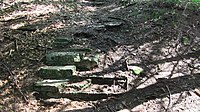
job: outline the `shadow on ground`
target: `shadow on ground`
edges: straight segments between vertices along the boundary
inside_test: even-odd
[[[194,90],[196,88],[200,86],[199,82],[200,80],[200,74],[192,74],[184,76],[170,79],[166,79],[158,80],[158,82],[144,88],[138,89],[133,89],[126,93],[122,96],[116,99],[113,99],[103,102],[99,105],[93,108],[88,108],[79,110],[75,110],[67,111],[68,112],[108,112],[112,111],[111,112],[117,111],[123,109],[130,109],[130,110],[138,105],[139,105],[150,100],[152,100],[158,98],[163,98],[171,95],[172,94],[180,93],[186,91]]]
[[[95,74],[112,74],[121,71],[127,71],[127,64],[140,66],[144,68],[146,72],[144,78],[147,80],[154,77],[156,81],[143,88],[136,88],[141,84],[136,84],[131,90],[123,95],[97,104],[92,108],[88,108],[80,110],[72,110],[72,112],[83,111],[81,112],[100,111],[104,112],[109,111],[115,111],[126,108],[127,109],[131,109],[136,106],[153,99],[166,97],[172,94],[179,93],[192,90],[200,86],[199,84],[200,78],[198,65],[200,52],[199,49],[199,17],[195,12],[186,10],[187,17],[183,16],[182,13],[185,9],[178,9],[174,10],[169,7],[165,7],[161,8],[156,5],[152,7],[152,4],[140,3],[135,3],[125,6],[117,4],[119,2],[109,1],[105,1],[105,4],[96,4],[77,2],[69,7],[69,3],[63,4],[59,2],[53,2],[60,12],[53,13],[51,11],[47,14],[40,14],[32,17],[36,19],[34,19],[24,16],[15,20],[5,21],[1,22],[2,35],[3,39],[1,39],[2,47],[0,57],[8,66],[15,75],[16,79],[22,89],[24,93],[31,90],[26,90],[31,84],[29,83],[37,79],[34,73],[37,68],[42,65],[41,59],[47,50],[52,50],[51,44],[52,44],[54,38],[61,36],[68,36],[74,39],[75,45],[69,47],[75,47],[79,46],[84,47],[90,47],[94,49],[100,49],[100,52],[106,55],[104,62],[105,65],[101,71],[93,72]],[[9,29],[15,22],[18,23],[25,21],[25,20],[32,25],[27,29]],[[122,25],[115,27],[106,27],[100,28],[98,27],[108,22],[122,22]],[[164,71],[169,73],[170,77],[155,78],[155,75],[164,75],[159,73]],[[5,78],[10,80],[4,66],[0,68],[7,76],[0,78],[3,80]],[[186,76],[172,77],[176,73],[181,73]],[[62,108],[57,109],[63,112],[66,105],[62,105]],[[141,77],[133,76],[137,80],[142,80]],[[169,63],[171,65],[162,67],[164,63]],[[11,47],[3,47],[10,43],[12,43]],[[34,110],[42,111],[38,105],[36,104],[38,107]],[[19,99],[23,96],[19,93],[17,99]],[[25,2],[19,6],[28,4],[30,4]],[[127,63],[128,59],[133,62]],[[84,7],[88,10],[83,11]],[[45,4],[53,4],[49,2]],[[61,25],[69,25],[65,27]],[[144,83],[144,81],[139,83]]]

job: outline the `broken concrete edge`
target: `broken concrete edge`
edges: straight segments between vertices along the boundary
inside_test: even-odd
[[[36,82],[35,83],[35,91],[37,91],[40,95],[41,96],[45,98],[59,98],[63,97],[80,98],[87,99],[87,98],[91,99],[92,97],[95,99],[100,98],[100,99],[104,97],[105,98],[109,96],[116,95],[120,95],[130,90],[126,88],[127,86],[127,77],[123,76],[117,77],[104,77],[102,76],[98,77],[98,75],[94,75],[92,76],[74,76],[67,78],[69,79],[61,80],[43,80]],[[104,92],[85,92],[81,90],[73,91],[65,91],[65,88],[70,87],[70,85],[67,85],[74,81],[76,83],[76,81],[84,81],[82,80],[87,80],[87,83],[82,85],[77,85],[80,86],[79,88],[83,89],[88,87],[92,84],[90,83],[97,83],[101,85],[107,84],[111,86],[112,85],[121,84],[123,83],[126,89],[124,91],[120,92],[108,92],[110,93]],[[72,79],[73,81],[71,81]]]
[[[41,87],[39,88],[46,87],[51,87],[55,88],[54,87],[62,89],[62,88],[67,87],[67,84],[75,83],[81,81],[86,80],[94,84],[104,85],[104,84],[108,85],[119,84],[123,83],[125,88],[127,89],[127,84],[128,80],[127,77],[123,76],[119,77],[106,77],[90,76],[71,76],[66,79],[62,80],[42,80],[35,82],[35,87]],[[45,91],[44,89],[43,91]],[[48,89],[47,91],[49,91]]]
[[[81,76],[73,75],[68,77],[65,79],[59,80],[55,79],[53,80],[46,79],[48,80],[41,80],[35,83],[37,85],[43,84],[48,85],[57,84],[55,85],[66,83],[64,84],[68,83],[68,81],[74,82],[84,80],[91,79],[92,81],[92,83],[101,84],[115,84],[113,83],[117,84],[117,82],[121,83],[121,82],[125,83],[123,82],[127,82],[128,78],[126,76],[112,77],[107,77],[95,75],[89,76]]]

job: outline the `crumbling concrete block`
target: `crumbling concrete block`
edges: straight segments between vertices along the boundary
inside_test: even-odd
[[[88,48],[71,48],[64,50],[65,51],[54,52],[46,54],[46,61],[45,59],[46,63],[44,64],[52,66],[61,66],[70,65],[74,65],[78,68],[76,69],[83,70],[91,70],[93,68],[98,66],[99,60],[99,56],[98,54],[94,55],[92,55],[92,49]]]
[[[35,83],[35,89],[37,93],[39,93],[40,96],[38,97],[51,98],[62,98],[60,97],[74,98],[78,96],[80,98],[86,99],[90,99],[90,96],[93,100],[93,96],[102,96],[107,97],[107,95],[118,95],[123,93],[127,91],[127,85],[128,80],[127,77],[123,76],[117,77],[106,77],[94,75],[92,76],[74,76],[67,78],[69,79],[61,80],[47,80],[39,81]],[[98,98],[100,97],[96,97],[95,99]],[[117,90],[115,89],[116,87],[117,89]]]
[[[59,37],[61,38],[56,38],[53,43],[53,46],[56,47],[60,48],[65,47],[72,44],[74,42],[72,40],[74,39],[70,38],[62,37],[64,38]]]
[[[80,53],[70,52],[51,52],[53,53],[46,54],[46,57],[45,64],[53,66],[61,66],[68,65],[72,65],[76,63],[81,61],[81,58]]]
[[[62,97],[60,95],[60,89],[62,89],[64,84],[68,83],[68,82],[67,78],[66,80],[49,80],[37,81],[35,84],[35,89],[34,87],[35,91],[36,91],[43,97],[51,97],[58,98]]]
[[[41,77],[43,79],[65,79],[70,76],[74,75],[76,72],[76,66],[70,65],[72,66],[48,66],[40,67],[38,73],[39,77]]]

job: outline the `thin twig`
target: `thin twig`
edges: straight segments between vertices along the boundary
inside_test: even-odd
[[[121,102],[121,104],[126,108],[130,108],[124,103],[126,102]]]
[[[168,86],[166,85],[167,90],[169,95],[169,101],[168,105],[166,109],[166,111],[170,110],[171,106],[172,106],[171,97],[171,92]]]
[[[195,89],[193,92],[198,96],[200,97],[200,90],[199,89]]]

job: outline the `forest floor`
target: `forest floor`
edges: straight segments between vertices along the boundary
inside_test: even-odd
[[[0,2],[0,96],[0,112],[55,112],[60,111],[73,112],[89,112],[93,111],[112,112],[118,111],[123,112],[149,112],[168,111],[195,112],[200,111],[200,36],[200,15],[199,6],[191,6],[191,3],[185,4],[175,5],[171,3],[139,1],[141,2],[128,2],[125,0],[65,0],[61,1],[53,0],[49,1],[23,0],[5,0]],[[74,44],[66,47],[72,48],[76,47],[91,48],[99,52],[102,56],[99,67],[90,71],[82,72],[81,74],[91,73],[94,74],[117,75],[125,75],[132,79],[129,85],[132,89],[124,94],[94,101],[80,100],[72,100],[67,98],[53,99],[37,99],[34,95],[33,85],[38,78],[36,74],[39,67],[44,65],[42,60],[46,52],[53,50],[52,43],[56,37],[67,37],[73,39]],[[127,64],[141,67],[145,70],[143,76],[134,76],[131,71],[127,69]]]

